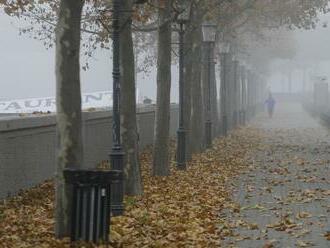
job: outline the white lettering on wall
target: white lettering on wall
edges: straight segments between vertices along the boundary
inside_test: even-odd
[[[37,111],[48,112],[56,112],[56,98],[46,97],[48,98],[39,98],[23,99],[8,101],[0,101],[0,113],[32,113]],[[112,106],[112,93],[109,91],[105,91],[101,92],[97,92],[85,94],[82,94],[82,109],[97,108],[104,108]]]

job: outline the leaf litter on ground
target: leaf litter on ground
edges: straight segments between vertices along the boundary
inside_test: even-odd
[[[179,171],[175,169],[175,147],[171,144],[171,175],[167,177],[151,177],[150,170],[152,159],[152,148],[150,147],[143,152],[140,157],[144,190],[143,196],[125,198],[125,212],[124,216],[115,217],[111,219],[111,240],[110,247],[219,247],[224,236],[233,235],[231,229],[226,220],[220,217],[220,211],[226,206],[234,206],[230,199],[230,191],[227,183],[238,174],[251,167],[245,159],[247,153],[257,149],[260,142],[260,136],[257,129],[249,128],[238,129],[226,138],[216,139],[212,148],[201,154],[194,155],[192,160],[188,165],[187,171]],[[54,183],[50,180],[29,190],[20,193],[16,196],[0,203],[0,241],[1,247],[15,248],[26,247],[98,247],[95,245],[79,243],[71,244],[68,238],[60,240],[54,238]],[[257,225],[251,224],[251,228],[256,230]],[[237,211],[240,211],[240,207],[236,206]]]

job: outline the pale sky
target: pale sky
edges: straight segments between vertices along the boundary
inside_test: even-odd
[[[14,19],[4,14],[0,11],[0,52],[1,56],[0,65],[0,83],[1,89],[0,98],[12,99],[38,97],[46,97],[55,96],[54,50],[46,50],[40,41],[31,39],[28,35],[20,36],[18,30],[19,25],[25,25],[21,22],[18,22]],[[105,50],[100,50],[95,55],[95,59],[91,60],[90,65],[91,69],[86,72],[82,71],[81,75],[82,79],[82,91],[86,93],[90,92],[108,90],[112,90],[112,65],[110,55],[111,51]],[[296,32],[298,51],[298,56],[309,56],[316,53],[318,57],[330,57],[330,27],[326,28],[321,28],[311,31],[302,31]],[[142,96],[148,96],[155,100],[156,90],[156,74],[154,69],[150,75],[138,75],[137,85]],[[178,73],[177,66],[173,66],[172,71],[172,101],[177,100],[178,90]],[[317,67],[318,73],[330,76],[329,66],[328,62],[323,62]],[[321,17],[325,21],[330,20],[330,15]],[[278,79],[274,79],[272,84],[278,84]]]
[[[16,19],[9,17],[0,11],[0,52],[1,56],[0,65],[0,83],[1,89],[0,98],[10,99],[55,96],[54,49],[46,50],[42,43],[38,40],[34,40],[27,35],[19,35],[18,27],[25,23],[16,21]],[[82,71],[81,75],[82,81],[82,92],[90,92],[108,90],[112,90],[112,64],[109,50],[99,50],[90,62],[90,68],[87,72]],[[150,75],[138,75],[137,87],[142,96],[148,96],[155,100],[156,90],[156,77],[154,69]],[[177,97],[177,69],[174,65],[172,80],[172,96],[173,102]]]
[[[46,50],[42,43],[38,40],[34,40],[26,35],[19,35],[18,28],[19,23],[12,18],[0,13],[0,50],[1,58],[0,62],[1,88],[1,97],[10,98],[18,98],[35,97],[52,96],[55,94],[54,53],[54,49]],[[82,72],[82,79],[83,91],[109,90],[111,86],[109,76],[111,76],[111,72],[108,68],[110,63],[107,60],[106,54],[98,54],[97,59],[92,65],[93,69],[88,73]]]
[[[308,86],[311,91],[312,87],[312,80],[308,80],[313,76],[325,76],[328,78],[328,82],[330,82],[330,51],[329,47],[330,41],[330,14],[320,15],[320,21],[316,29],[312,30],[295,30],[295,36],[297,53],[295,59],[295,63],[308,65],[307,73],[307,83],[310,82],[309,86]],[[277,91],[287,90],[287,86],[285,84],[286,80],[282,76],[278,74],[274,74],[269,80],[269,84],[274,92],[279,92]],[[293,84],[292,88],[294,92],[301,92],[302,90],[303,74],[301,70],[294,70],[292,80]],[[327,27],[322,25],[327,22]]]

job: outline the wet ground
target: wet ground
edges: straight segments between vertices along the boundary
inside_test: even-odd
[[[261,247],[265,248],[278,247],[330,247],[330,131],[304,112],[299,103],[288,103],[279,106],[272,120],[265,115],[261,114],[251,126],[260,129],[263,139],[259,151],[248,157],[249,170],[234,180],[232,184],[233,200],[239,207],[222,212],[222,218],[226,219],[233,234],[224,240],[225,247],[249,247],[254,248]]]

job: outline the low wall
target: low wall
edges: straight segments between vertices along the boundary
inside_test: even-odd
[[[48,115],[46,116],[11,117],[0,119],[0,199],[17,193],[19,190],[28,188],[54,176],[55,168],[56,128],[55,115]],[[83,119],[84,162],[84,167],[93,167],[103,160],[108,160],[111,149],[112,141],[111,133],[112,123],[112,113],[109,111],[99,111],[95,112],[83,112]],[[151,105],[138,108],[137,113],[138,130],[140,139],[140,149],[142,149],[147,145],[152,144],[153,138],[155,107]],[[171,105],[171,111],[170,132],[171,136],[175,135],[178,125],[178,109],[177,105]]]

